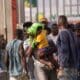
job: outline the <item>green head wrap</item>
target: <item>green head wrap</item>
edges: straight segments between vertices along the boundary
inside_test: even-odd
[[[27,33],[28,31],[29,34],[36,35],[38,27],[39,28],[40,27],[44,28],[42,24],[40,23],[35,23],[28,29]]]

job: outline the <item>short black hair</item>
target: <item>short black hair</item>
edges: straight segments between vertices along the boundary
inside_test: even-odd
[[[27,28],[32,27],[30,26],[34,23],[30,22],[26,22],[23,24],[23,28]]]
[[[16,36],[17,38],[22,40],[23,38],[23,30],[21,29],[16,29]]]
[[[53,23],[51,27],[51,29],[53,29],[58,28],[56,23]]]

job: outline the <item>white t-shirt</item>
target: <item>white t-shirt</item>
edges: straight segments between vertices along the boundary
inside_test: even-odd
[[[49,36],[48,34],[48,39],[50,39],[56,44],[58,36],[57,34],[57,36],[53,36],[51,33]]]
[[[26,39],[23,44],[24,51],[25,50],[26,50],[30,44],[30,39]]]

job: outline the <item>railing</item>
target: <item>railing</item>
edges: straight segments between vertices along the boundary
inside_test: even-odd
[[[67,16],[74,16],[72,17],[77,16],[79,16],[80,14],[80,0],[34,0],[33,1],[36,1],[37,5],[36,3],[36,7],[35,5],[33,8],[32,3],[33,5],[32,1],[32,0],[30,0],[29,0],[30,4],[31,5],[27,8],[26,6],[27,13],[26,11],[26,14],[25,14],[27,18],[26,17],[26,21],[31,20],[29,21],[33,21],[37,20],[38,22],[38,15],[39,17],[40,13],[42,13],[42,15],[46,17],[46,19],[47,17],[49,21],[52,21],[53,20],[58,16],[62,14],[66,15]]]

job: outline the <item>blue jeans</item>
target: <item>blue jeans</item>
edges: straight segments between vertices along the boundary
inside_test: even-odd
[[[73,68],[65,68],[63,69],[63,73],[59,78],[59,80],[77,80],[77,70]]]

